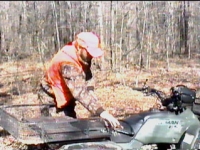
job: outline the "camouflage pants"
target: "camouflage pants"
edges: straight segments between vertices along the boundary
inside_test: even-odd
[[[46,92],[49,92],[44,90],[46,89],[42,88],[42,84],[41,87],[38,92],[38,96],[39,102],[40,104],[47,105],[41,109],[41,114],[44,116],[68,116],[73,118],[77,118],[76,115],[75,109],[76,103],[74,99],[72,100],[71,100],[70,104],[65,107],[61,109],[60,108],[56,108],[54,100],[54,97],[51,93],[51,95]]]

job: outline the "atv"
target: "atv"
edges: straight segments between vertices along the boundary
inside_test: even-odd
[[[134,115],[128,117],[120,121],[120,122],[124,129],[114,129],[106,126],[102,128],[100,126],[96,126],[93,128],[86,128],[88,134],[93,132],[89,130],[98,130],[102,132],[102,135],[109,132],[107,140],[105,136],[101,141],[100,139],[96,142],[91,141],[83,142],[79,142],[65,145],[60,148],[64,150],[75,149],[107,149],[120,149],[118,150],[127,149],[146,149],[144,148],[153,149],[162,149],[160,150],[169,149],[200,149],[200,123],[198,118],[200,113],[199,114],[200,108],[197,102],[200,98],[196,98],[196,91],[187,87],[183,85],[178,85],[170,89],[171,93],[170,96],[166,96],[163,92],[149,87],[145,85],[141,88],[132,88],[133,90],[137,90],[143,92],[147,95],[155,95],[160,101],[161,106],[156,109],[151,109],[147,111]]]

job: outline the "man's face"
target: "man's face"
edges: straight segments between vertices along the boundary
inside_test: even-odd
[[[78,53],[81,58],[84,62],[90,62],[93,57],[92,57],[84,47],[80,47],[79,45],[78,49]]]

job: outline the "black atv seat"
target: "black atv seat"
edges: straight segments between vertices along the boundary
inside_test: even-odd
[[[132,131],[132,132],[137,133],[138,131],[141,127],[143,125],[145,116],[141,115],[136,115],[132,116],[124,120],[124,122],[126,122],[130,127]]]

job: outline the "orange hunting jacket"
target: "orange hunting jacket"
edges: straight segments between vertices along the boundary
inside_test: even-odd
[[[45,81],[51,88],[55,97],[54,101],[55,101],[57,108],[62,108],[66,106],[70,100],[77,100],[87,109],[92,113],[95,114],[99,114],[104,110],[101,106],[98,100],[94,94],[91,90],[88,90],[87,81],[87,80],[92,78],[92,74],[90,68],[91,64],[88,66],[83,66],[78,60],[76,52],[74,45],[65,45],[64,47],[55,54],[47,68],[45,76]]]

